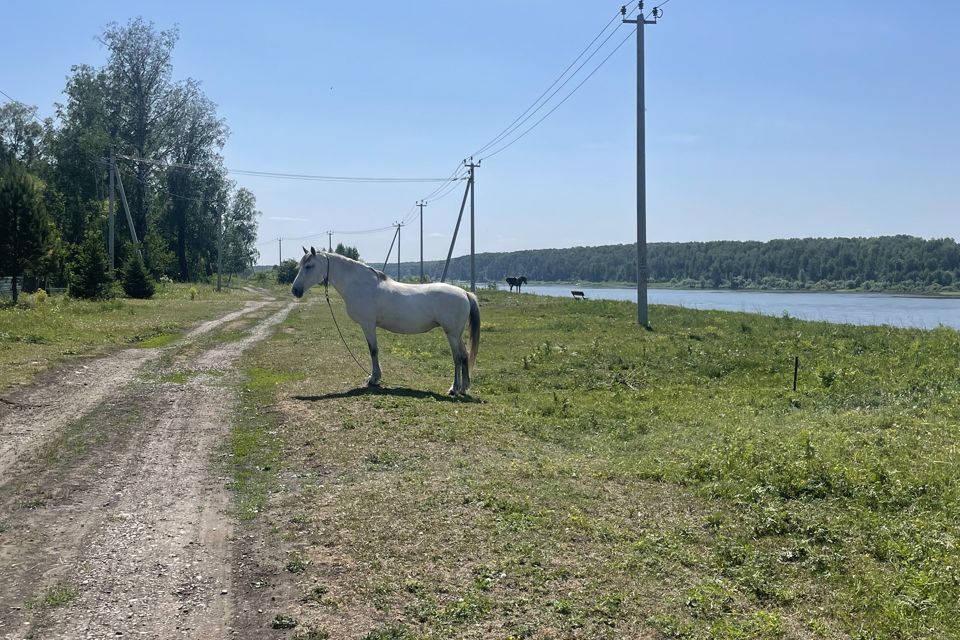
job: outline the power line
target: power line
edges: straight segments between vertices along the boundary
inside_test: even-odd
[[[657,13],[659,9],[660,9],[665,5],[671,1],[669,0],[665,0],[657,5],[652,9],[650,13],[645,16],[645,19],[649,18]]]
[[[558,103],[531,126],[518,136],[505,145],[486,155],[482,159],[487,159],[497,155],[511,146],[524,137],[534,129],[578,91],[614,54],[633,36],[632,32],[626,36],[585,78]]]
[[[387,177],[381,176],[341,176],[317,175],[225,168],[224,169],[227,173],[252,177],[258,177],[295,180],[330,182],[394,183],[412,183],[435,182],[446,183],[450,178]],[[194,169],[203,168],[198,165],[171,162],[125,155],[117,155],[117,157],[135,162],[157,166],[175,168]]]
[[[580,66],[558,87],[544,101],[544,97],[560,82],[571,68],[592,48],[594,44],[620,16],[622,12],[618,11],[593,39],[548,87],[540,95],[531,105],[493,139],[489,141],[471,155],[477,156],[496,144],[508,136],[547,104],[551,98],[567,84],[593,56],[597,53],[616,31],[611,32]]]
[[[31,117],[35,120],[41,125],[45,125],[45,123],[37,117],[36,112],[37,108],[36,107],[15,99],[8,94],[0,90],[0,93],[10,101],[20,105],[26,107],[31,110]]]
[[[227,172],[234,175],[282,179],[327,182],[389,183],[411,183],[446,182],[447,178],[430,178],[366,176],[335,176],[296,174],[285,173],[231,169],[227,168]]]

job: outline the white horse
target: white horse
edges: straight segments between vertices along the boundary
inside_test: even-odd
[[[447,335],[454,362],[454,379],[449,395],[466,394],[470,381],[470,370],[474,365],[479,346],[480,316],[476,297],[458,287],[443,283],[421,284],[398,283],[380,271],[341,255],[304,248],[304,255],[300,262],[299,271],[292,285],[291,293],[299,299],[312,285],[319,283],[332,285],[343,298],[348,316],[361,326],[367,341],[371,358],[371,374],[367,382],[368,386],[379,386],[381,375],[377,344],[376,328],[381,327],[395,333],[406,334],[423,333],[440,326]],[[468,353],[461,336],[468,321],[470,329],[470,348]]]

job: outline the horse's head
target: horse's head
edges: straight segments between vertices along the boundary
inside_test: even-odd
[[[297,298],[301,298],[307,289],[318,283],[323,281],[328,277],[329,269],[329,259],[321,252],[319,255],[313,247],[308,251],[304,246],[304,255],[300,260],[298,273],[292,285],[291,290],[292,294]]]
[[[518,280],[524,284],[528,283],[527,282],[527,280],[526,276],[521,276]]]

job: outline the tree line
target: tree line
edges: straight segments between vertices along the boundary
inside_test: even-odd
[[[848,289],[910,291],[960,291],[960,246],[952,238],[926,239],[903,235],[869,238],[813,238],[760,241],[726,241],[671,243],[652,243],[648,245],[649,282],[690,288],[821,289]],[[523,275],[532,280],[551,282],[636,282],[636,244],[613,245],[476,254],[476,272],[478,281],[502,281],[505,277]],[[470,280],[470,256],[462,256],[451,261],[447,279]],[[401,278],[419,276],[419,261],[401,264]],[[443,270],[443,261],[425,262],[425,271],[436,281]]]
[[[12,277],[15,297],[19,280],[33,286],[69,284],[79,294],[103,295],[111,289],[109,272],[99,275],[106,259],[109,175],[108,159],[113,152],[128,201],[136,243],[118,197],[117,203],[115,255],[121,274],[141,270],[151,278],[166,277],[181,281],[204,279],[221,270],[224,275],[241,272],[252,266],[258,257],[256,242],[258,212],[254,193],[229,181],[221,153],[230,130],[196,79],[174,80],[171,56],[179,36],[177,28],[162,30],[138,17],[123,25],[109,24],[99,38],[109,53],[104,66],[74,65],[63,90],[64,102],[56,104],[56,117],[40,121],[35,107],[12,101],[0,106],[0,276]],[[89,276],[106,281],[99,283],[80,282]]]

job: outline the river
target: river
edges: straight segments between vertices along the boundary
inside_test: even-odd
[[[930,329],[942,325],[960,329],[960,297],[928,297],[905,295],[868,293],[796,292],[773,292],[746,290],[652,289],[648,293],[648,303],[679,306],[689,308],[735,311],[777,316],[787,313],[795,318],[841,323],[871,325],[887,325]],[[588,299],[599,299],[636,301],[636,290],[619,288],[587,288],[575,285],[524,285],[523,293],[565,297],[571,297],[571,290],[582,290]]]

